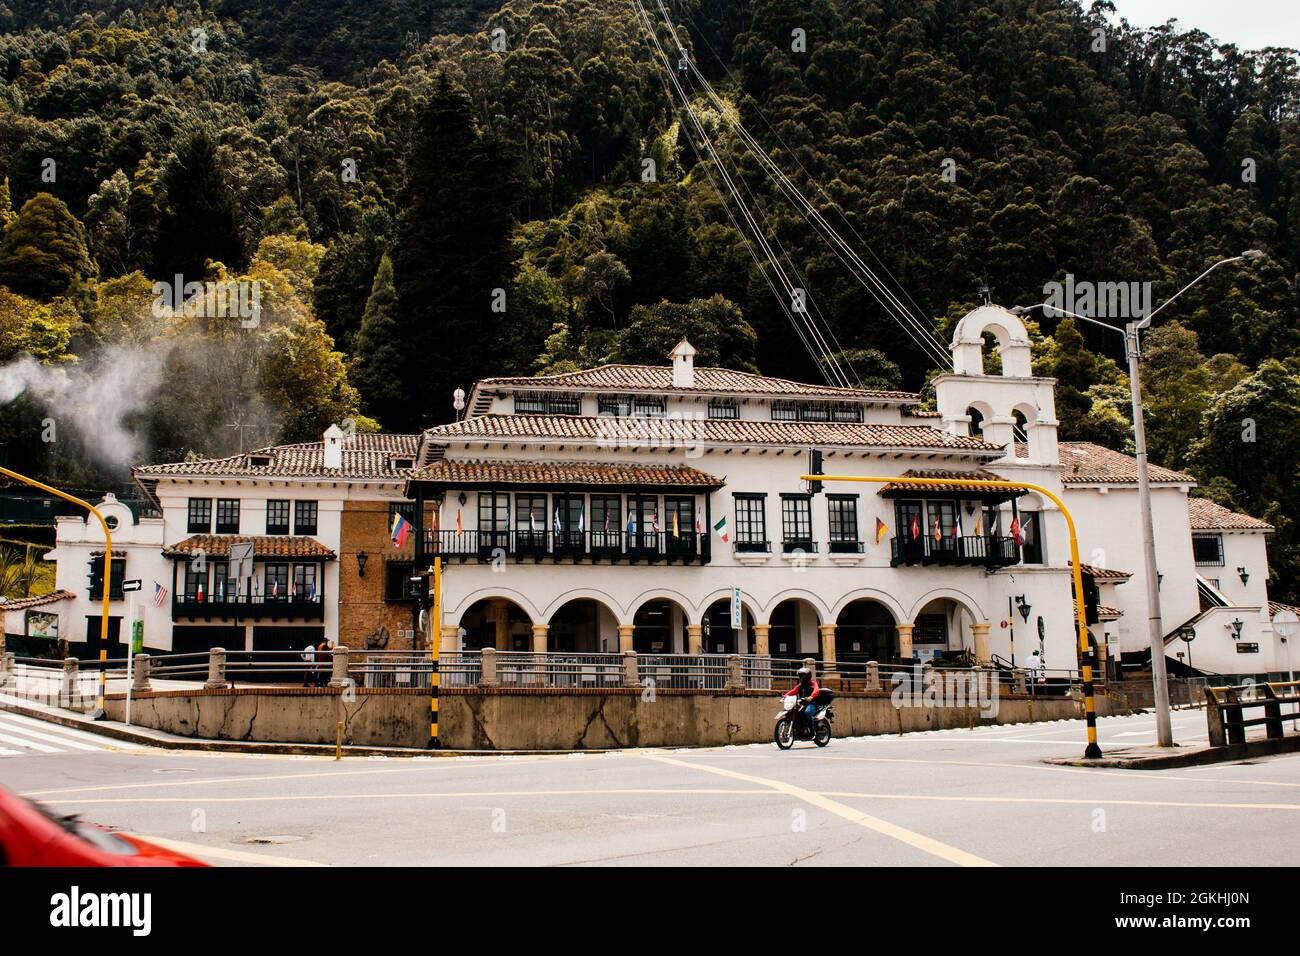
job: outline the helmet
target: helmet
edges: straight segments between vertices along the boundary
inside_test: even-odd
[[[806,679],[811,679],[812,673],[810,669],[806,667],[802,667],[798,669],[797,674],[798,679],[802,682]]]

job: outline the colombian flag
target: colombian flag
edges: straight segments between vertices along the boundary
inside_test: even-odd
[[[399,513],[395,513],[393,524],[391,530],[391,538],[394,544],[398,549],[403,548],[412,529],[411,524]]]

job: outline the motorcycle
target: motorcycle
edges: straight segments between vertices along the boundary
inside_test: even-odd
[[[831,722],[834,716],[829,699],[820,704],[810,727],[804,710],[807,700],[796,695],[783,697],[782,710],[775,715],[774,740],[780,750],[789,750],[796,740],[806,741],[811,740],[820,748],[828,745],[832,736]]]

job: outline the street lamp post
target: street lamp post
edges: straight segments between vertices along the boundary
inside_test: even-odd
[[[1260,250],[1250,249],[1238,256],[1217,261],[1158,307],[1139,320],[1130,321],[1123,329],[1061,308],[1055,304],[1046,302],[1027,307],[1016,306],[1010,310],[1013,314],[1021,315],[1038,308],[1048,308],[1123,335],[1128,363],[1139,493],[1140,513],[1144,545],[1149,634],[1158,742],[1160,746],[1173,746],[1173,740],[1165,661],[1163,628],[1159,602],[1159,581],[1155,557],[1154,534],[1150,495],[1149,474],[1140,379],[1140,330],[1148,328],[1155,315],[1216,268],[1227,263],[1260,259],[1264,254]]]

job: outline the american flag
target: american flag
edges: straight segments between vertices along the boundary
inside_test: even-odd
[[[168,595],[168,590],[162,585],[155,581],[155,589],[153,597],[153,603],[155,607],[162,607]]]

